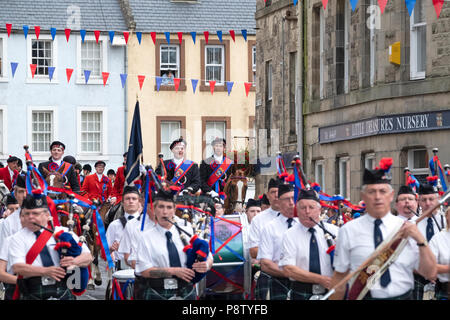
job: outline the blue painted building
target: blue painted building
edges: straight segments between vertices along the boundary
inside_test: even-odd
[[[9,155],[15,155],[24,160],[24,144],[29,145],[35,163],[48,160],[50,141],[59,140],[66,144],[65,155],[73,155],[81,165],[103,159],[107,164],[107,169],[115,169],[123,163],[122,154],[127,149],[126,133],[127,104],[126,95],[126,86],[122,88],[120,74],[126,73],[126,48],[122,32],[128,29],[123,18],[119,2],[114,0],[93,1],[52,1],[34,0],[4,2],[0,3],[0,160],[5,164]],[[105,86],[103,83],[102,72],[110,73]],[[108,31],[115,31],[114,41],[111,43]],[[98,43],[94,35],[94,30],[101,30]],[[11,62],[18,64],[13,78]],[[66,69],[73,69],[69,83],[67,77]],[[6,24],[12,24],[11,33],[8,37]],[[86,30],[86,35],[83,42],[79,30]],[[37,65],[34,77],[29,64]],[[38,39],[34,26],[40,26],[40,34]],[[64,29],[71,29],[68,42]],[[91,71],[86,84],[85,69]],[[50,28],[56,28],[56,33],[53,40]],[[28,26],[28,33],[25,38],[24,26]],[[49,76],[55,67],[52,80]]]

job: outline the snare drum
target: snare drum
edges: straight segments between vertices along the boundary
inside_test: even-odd
[[[203,280],[204,290],[204,295],[213,295],[217,296],[224,295],[230,295],[230,297],[237,297],[236,295],[244,298],[251,292],[251,261],[247,245],[248,221],[245,214],[234,214],[221,216],[222,219],[217,218],[211,219],[211,234],[210,249],[214,258],[214,262],[212,268]]]
[[[134,269],[127,269],[123,270],[119,270],[112,274],[112,279],[111,300],[133,300],[134,296],[134,279],[135,281]]]

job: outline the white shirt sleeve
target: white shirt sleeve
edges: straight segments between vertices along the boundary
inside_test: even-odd
[[[258,249],[258,253],[257,258],[258,260],[263,259],[273,260],[273,251],[274,250],[272,236],[271,238],[270,232],[272,229],[266,226],[261,232],[260,241]]]
[[[346,272],[351,269],[350,260],[350,251],[348,247],[349,240],[348,239],[347,228],[342,227],[339,231],[339,236],[337,239],[336,247],[334,255],[334,265],[335,271],[342,273]]]
[[[137,247],[137,254],[135,254],[139,257],[136,259],[136,265],[135,269],[138,274],[140,274],[144,271],[155,266],[152,263],[148,248],[145,244],[144,241],[140,241]]]
[[[249,246],[248,247],[250,248],[259,247],[260,237],[260,232],[261,234],[259,223],[258,224],[259,219],[255,219],[257,218],[255,217],[250,225],[248,241]]]
[[[8,256],[8,260],[11,265],[12,266],[18,263],[26,263],[26,255],[28,251],[26,247],[26,245],[24,241],[22,241],[16,237],[12,237],[9,243]]]
[[[125,229],[119,245],[118,252],[118,253],[123,254],[128,254],[132,253],[132,249],[131,251],[132,246],[131,243],[132,243],[131,236],[131,231],[132,233],[131,226],[134,224],[130,223],[127,223],[125,227]]]
[[[287,233],[283,238],[281,249],[280,259],[279,264],[280,267],[287,265],[296,265],[296,244],[292,241],[290,235],[289,237],[289,233]]]

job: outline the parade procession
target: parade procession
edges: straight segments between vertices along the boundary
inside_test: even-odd
[[[119,301],[142,300],[150,301],[185,300],[220,306],[222,300],[255,307],[264,316],[271,301],[340,300],[407,300],[448,301],[450,270],[450,71],[450,2],[441,0],[330,0],[131,0],[75,1],[22,0],[0,4],[0,301],[39,300],[99,300],[118,305]],[[194,315],[189,301],[187,314]]]

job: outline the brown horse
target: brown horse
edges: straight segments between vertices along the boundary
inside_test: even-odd
[[[62,172],[63,172],[65,166],[61,166],[57,171],[50,171],[42,167],[44,176],[48,186],[62,189],[65,187],[65,183],[67,183],[67,177],[63,176]],[[64,200],[68,198],[67,194],[63,193],[52,193],[51,190],[48,194],[49,197],[54,200]],[[68,226],[67,222],[68,222],[69,217],[65,215],[61,215],[59,218],[62,226],[66,227]],[[62,210],[69,213],[69,206],[66,202],[66,204],[61,204],[57,206],[57,210]]]
[[[244,208],[245,198],[248,186],[247,183],[248,183],[246,174],[246,170],[243,168],[233,168],[232,173],[227,182],[224,188],[224,192],[226,195],[224,206],[225,206],[225,214],[232,214],[236,212],[243,212]]]

